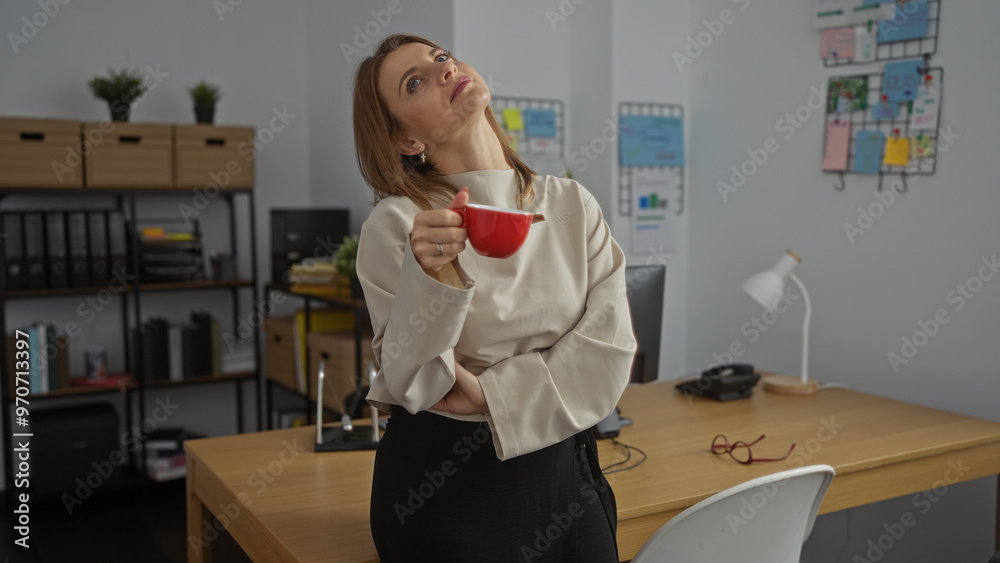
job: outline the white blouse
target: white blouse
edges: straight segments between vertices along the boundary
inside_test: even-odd
[[[411,413],[427,410],[457,419],[489,422],[499,459],[508,459],[552,445],[596,424],[612,411],[627,384],[636,347],[625,291],[625,256],[613,237],[593,196],[576,181],[542,175],[534,179],[534,198],[523,210],[545,215],[545,221],[533,224],[522,248],[508,259],[489,258],[478,255],[469,243],[454,262],[467,287],[461,290],[440,282],[424,273],[409,247],[409,234],[419,207],[405,197],[381,199],[363,225],[357,261],[358,276],[364,290],[374,330],[373,348],[381,366],[371,385],[367,401],[384,412],[399,404]],[[516,173],[512,170],[482,170],[444,177],[457,188],[469,186],[469,202],[516,209]],[[465,416],[430,409],[453,387],[455,361],[480,378],[490,414]]]

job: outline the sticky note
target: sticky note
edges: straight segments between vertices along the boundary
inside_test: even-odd
[[[540,138],[554,138],[557,136],[556,123],[556,115],[554,110],[546,109],[529,109],[523,110],[522,114],[526,136]]]
[[[916,159],[930,157],[934,155],[934,140],[931,136],[925,135],[917,135],[911,139],[911,158]]]
[[[895,4],[895,16],[890,20],[883,20],[878,22],[878,43],[886,43],[921,38],[927,36],[928,16],[928,0],[910,0]]]
[[[883,132],[862,130],[857,132],[855,139],[854,172],[858,173],[875,174],[879,172],[880,168],[884,138]]]
[[[932,85],[928,85],[919,89],[915,100],[914,100],[910,117],[910,130],[932,130],[936,129],[940,102],[939,91],[937,87]]]
[[[855,57],[855,32],[854,28],[839,28],[824,30],[821,36],[821,58],[845,58],[849,59]]]
[[[922,63],[921,59],[914,59],[885,64],[882,82],[882,93],[887,96],[889,102],[899,102],[912,100],[916,98],[920,85],[922,76],[920,72]]]
[[[863,62],[870,62],[875,60],[876,38],[876,34],[865,25],[855,27],[855,35],[854,62],[858,63]]]
[[[872,119],[877,120],[895,119],[898,114],[899,104],[886,101],[882,101],[872,106]]]
[[[506,108],[502,110],[502,113],[507,131],[520,131],[524,129],[521,111],[519,108]]]
[[[888,137],[886,144],[884,160],[886,165],[905,166],[909,163],[910,149],[910,143],[908,138],[902,137]]]
[[[850,121],[843,121],[836,120],[827,122],[826,139],[824,149],[823,170],[834,171],[843,171],[847,169],[850,138]]]

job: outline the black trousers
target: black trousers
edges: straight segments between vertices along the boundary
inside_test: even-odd
[[[396,406],[376,453],[370,515],[372,532],[381,562],[578,562],[594,563],[617,562],[615,499],[608,483],[600,471],[593,436],[589,430],[539,451],[502,461],[497,458],[488,424],[459,421],[427,412],[412,415]]]

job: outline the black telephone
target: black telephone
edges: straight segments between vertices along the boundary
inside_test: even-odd
[[[751,364],[730,364],[717,366],[702,372],[699,378],[681,382],[675,386],[680,391],[688,394],[716,398],[719,402],[751,397],[754,386],[758,383],[760,376]]]

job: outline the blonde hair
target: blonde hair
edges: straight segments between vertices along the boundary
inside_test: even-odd
[[[386,56],[404,44],[419,43],[435,48],[441,48],[431,41],[414,35],[394,34],[384,39],[376,49],[373,55],[362,60],[355,75],[353,106],[353,122],[357,162],[364,180],[374,189],[375,203],[389,196],[406,196],[424,210],[431,209],[435,202],[445,207],[451,200],[455,190],[429,163],[421,163],[418,156],[401,155],[398,151],[401,125],[389,110],[377,87],[379,71]],[[511,146],[491,108],[488,104],[484,111],[486,118],[500,142],[506,162],[515,170],[518,183],[518,208],[533,198],[532,179],[535,175],[534,171],[521,161]]]

